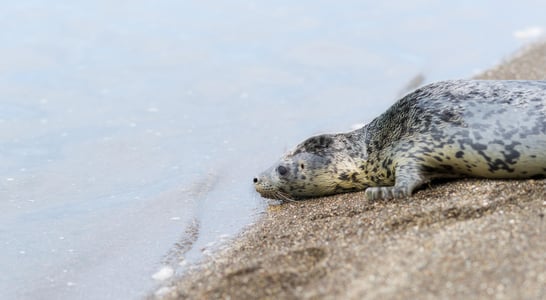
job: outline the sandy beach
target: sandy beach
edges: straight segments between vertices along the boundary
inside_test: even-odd
[[[371,202],[365,200],[364,193],[353,193],[269,207],[261,220],[243,233],[231,245],[180,279],[162,298],[215,299],[268,299],[443,299],[447,298],[546,299],[546,180],[487,180],[466,179],[450,182],[436,183],[417,192],[414,196],[403,200]],[[476,77],[484,79],[546,79],[546,43],[539,43],[525,48],[503,63]]]

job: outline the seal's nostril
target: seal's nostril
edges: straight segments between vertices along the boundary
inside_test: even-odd
[[[253,180],[254,183],[257,183],[258,181],[257,177],[256,179],[255,177]]]

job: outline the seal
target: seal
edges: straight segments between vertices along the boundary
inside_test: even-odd
[[[397,198],[411,196],[416,189],[435,179],[469,177],[499,179],[541,178],[546,176],[546,81],[453,80],[434,83],[421,87],[401,98],[385,112],[360,129],[345,133],[319,135],[307,139],[285,155],[271,167],[253,180],[256,191],[263,197],[288,201],[365,190],[366,197],[371,200]]]

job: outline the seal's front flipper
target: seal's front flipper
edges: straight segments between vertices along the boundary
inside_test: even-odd
[[[401,198],[406,197],[411,195],[411,191],[409,191],[403,188],[399,188],[395,186],[391,186],[389,187],[370,187],[366,189],[365,194],[367,199],[372,201],[397,198]]]
[[[419,167],[414,165],[409,164],[407,165],[397,166],[395,170],[395,186],[379,187],[368,187],[365,192],[366,198],[373,201],[377,200],[410,197],[415,189],[429,181],[429,179],[424,176]]]

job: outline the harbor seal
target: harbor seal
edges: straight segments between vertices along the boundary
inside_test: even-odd
[[[397,198],[411,196],[415,189],[437,178],[451,178],[468,177],[504,179],[546,177],[546,81],[453,80],[433,83],[417,89],[400,99],[385,112],[360,129],[345,133],[319,135],[307,139],[285,155],[271,167],[253,180],[256,191],[263,197],[288,201],[365,190],[366,197],[371,200]]]

